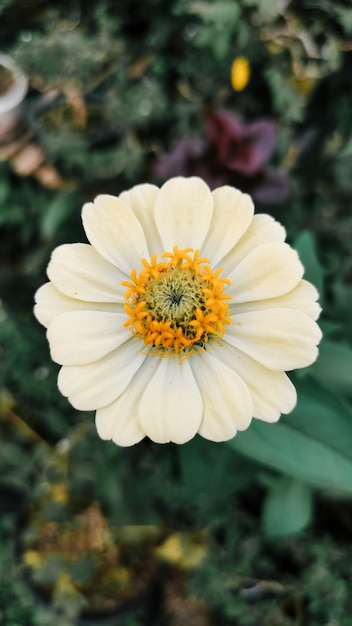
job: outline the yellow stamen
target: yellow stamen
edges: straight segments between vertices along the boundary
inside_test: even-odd
[[[127,288],[125,295],[125,310],[128,318],[123,326],[129,327],[133,335],[143,340],[144,344],[153,352],[163,356],[182,355],[186,357],[192,353],[205,348],[205,344],[212,343],[223,336],[226,324],[231,324],[228,302],[232,297],[224,292],[225,285],[232,284],[228,279],[219,277],[223,269],[212,270],[209,259],[200,256],[200,251],[190,248],[180,249],[175,245],[173,251],[162,253],[161,258],[166,260],[158,261],[156,253],[152,255],[150,260],[141,259],[142,267],[140,273],[134,268],[131,272],[131,280],[120,283]]]

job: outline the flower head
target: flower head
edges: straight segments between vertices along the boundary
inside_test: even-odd
[[[160,188],[147,184],[138,185],[116,197],[103,194],[83,207],[82,218],[89,244],[67,244],[54,249],[47,271],[50,280],[37,291],[35,313],[38,319],[46,327],[52,358],[62,366],[58,379],[59,389],[78,410],[96,410],[96,424],[100,437],[128,446],[147,436],[155,442],[186,442],[197,434],[214,441],[226,440],[248,427],[253,417],[270,422],[291,411],[296,403],[296,390],[284,371],[307,366],[315,360],[321,333],[315,321],[320,313],[317,290],[303,278],[303,268],[295,251],[285,242],[285,229],[269,215],[253,215],[253,204],[249,196],[229,186],[223,186],[212,192],[199,177],[170,179]]]

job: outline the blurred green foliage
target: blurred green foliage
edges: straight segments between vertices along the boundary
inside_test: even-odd
[[[39,524],[71,524],[95,503],[111,529],[149,524],[172,534],[207,531],[206,558],[198,567],[186,570],[181,558],[165,566],[138,533],[130,553],[137,561],[126,564],[126,581],[142,555],[147,555],[157,572],[147,595],[130,606],[121,618],[124,625],[178,624],[182,613],[183,624],[236,624],[248,626],[349,624],[351,615],[349,562],[351,537],[352,441],[352,283],[351,152],[352,140],[352,9],[348,1],[194,0],[110,2],[8,0],[0,2],[0,34],[5,52],[12,54],[30,78],[30,89],[26,104],[26,120],[49,165],[57,169],[63,181],[54,188],[42,186],[34,176],[19,177],[11,161],[0,163],[0,432],[3,442],[0,448],[0,625],[8,626],[76,625],[87,598],[72,584],[90,576],[90,561],[77,562],[65,572],[60,553],[35,574],[24,566],[23,554],[32,541]],[[57,366],[51,362],[44,331],[32,317],[33,293],[45,280],[45,269],[52,249],[60,243],[84,240],[79,213],[83,202],[100,192],[116,194],[140,182],[154,182],[152,165],[183,137],[202,137],[204,106],[231,110],[247,123],[262,117],[276,121],[279,145],[272,163],[290,174],[291,196],[285,204],[259,206],[256,210],[269,212],[283,223],[306,268],[305,276],[319,288],[323,310],[321,323],[324,333],[319,359],[313,366],[294,375],[299,401],[294,411],[274,426],[258,422],[226,444],[214,444],[198,438],[184,446],[158,446],[146,441],[129,450],[98,440],[91,415],[77,413],[60,395],[56,385]],[[231,62],[240,55],[248,59],[251,69],[250,81],[244,90],[236,93],[231,86]],[[52,586],[38,597],[38,584],[52,575]],[[201,604],[190,604],[190,592]]]

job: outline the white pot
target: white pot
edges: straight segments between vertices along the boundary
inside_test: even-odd
[[[12,72],[14,81],[8,91],[0,96],[0,141],[3,141],[17,125],[20,119],[22,111],[22,102],[26,95],[28,88],[28,80],[27,78],[18,67],[10,56],[0,53],[0,65]]]

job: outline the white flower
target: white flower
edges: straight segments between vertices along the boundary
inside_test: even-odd
[[[58,379],[59,389],[78,410],[96,410],[96,423],[99,436],[125,446],[135,444],[145,436],[159,443],[169,442],[184,443],[197,434],[214,441],[225,441],[250,425],[252,416],[271,423],[292,410],[296,402],[296,390],[284,371],[308,366],[316,359],[321,333],[315,321],[320,313],[317,290],[301,277],[304,271],[296,252],[285,242],[285,229],[269,215],[253,215],[253,205],[249,196],[229,186],[218,188],[213,193],[200,178],[172,178],[160,188],[149,184],[138,185],[116,197],[103,194],[83,207],[82,218],[89,244],[68,244],[55,248],[47,272],[50,280],[37,291],[35,313],[38,319],[46,328],[53,360],[62,365]]]

